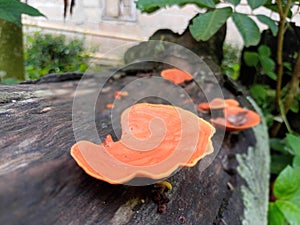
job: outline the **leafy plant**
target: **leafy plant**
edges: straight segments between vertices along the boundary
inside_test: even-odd
[[[280,121],[275,123],[271,135],[276,136],[280,128],[283,121],[289,129],[287,121],[285,117],[293,104],[298,91],[300,76],[300,49],[299,49],[297,61],[290,80],[286,94],[283,97],[282,88],[283,67],[285,66],[282,58],[283,52],[283,47],[284,33],[293,14],[292,9],[293,5],[299,4],[299,1],[283,0],[272,1],[270,0],[247,0],[248,4],[251,9],[251,14],[239,13],[237,9],[241,4],[241,0],[229,0],[225,2],[218,0],[138,0],[136,3],[138,8],[144,12],[151,13],[161,8],[174,5],[183,6],[189,4],[193,4],[206,11],[204,13],[200,13],[194,18],[189,26],[190,31],[193,37],[197,40],[206,41],[219,30],[222,25],[230,18],[232,19],[239,32],[242,37],[246,47],[256,45],[260,42],[261,35],[260,31],[254,19],[268,26],[274,36],[278,36],[277,45],[276,60],[270,58],[270,50],[265,46],[261,46],[257,54],[248,52],[244,56],[250,64],[255,66],[259,63],[262,67],[265,73],[277,83],[274,101],[276,108],[276,117],[281,117]],[[272,14],[278,14],[279,21],[274,20],[267,16],[262,14],[258,14],[254,11],[259,7],[264,7],[270,10]]]
[[[273,194],[276,200],[269,203],[269,209],[268,220],[270,225],[279,224],[277,225],[292,224],[300,224],[300,137],[292,134],[287,134],[285,141],[279,140],[271,140],[271,147],[281,152],[286,157],[290,157],[289,163],[288,161],[284,168],[279,174],[274,183],[273,190]],[[279,155],[280,158],[283,155]]]
[[[14,23],[20,26],[21,26],[21,14],[26,14],[32,16],[44,16],[43,14],[36,9],[28,5],[17,0],[0,0],[0,18]]]
[[[252,66],[257,68],[258,71],[258,65],[262,67],[264,73],[274,80],[277,80],[277,77],[275,73],[274,74],[275,67],[275,63],[273,59],[271,57],[271,51],[269,47],[265,45],[261,45],[258,49],[258,52],[255,52],[245,51],[243,56],[244,58],[244,60],[247,66]]]
[[[274,197],[277,199],[273,202],[269,202],[269,206],[268,223],[271,225],[277,224],[280,225],[289,224],[293,225],[300,224],[300,137],[291,134],[287,134],[285,141],[286,145],[279,145],[282,152],[291,156],[292,156],[292,165],[287,165],[280,173],[274,182],[273,191]]]
[[[26,39],[25,50],[25,71],[27,79],[36,79],[46,74],[52,73],[56,73],[73,71],[77,71],[84,72],[88,65],[88,56],[84,48],[83,41],[78,39],[68,40],[63,35],[55,36],[48,34],[37,33],[32,36],[28,36]]]
[[[223,47],[224,56],[222,62],[221,68],[224,73],[225,74],[234,80],[237,80],[239,76],[240,66],[240,52],[238,48],[229,44],[227,44],[225,43]]]
[[[264,15],[251,13],[251,15],[240,13],[235,9],[240,5],[241,0],[229,0],[225,3],[218,0],[217,1],[211,0],[138,0],[136,4],[141,11],[151,13],[161,8],[174,5],[183,6],[187,4],[193,4],[202,9],[206,9],[206,12],[200,14],[193,19],[192,23],[189,27],[191,33],[196,40],[201,41],[199,40],[206,41],[213,35],[224,25],[229,18],[231,18],[236,26],[244,41],[245,46],[257,45],[260,40],[260,31],[256,23],[253,19],[254,16],[262,23],[268,26],[272,31],[276,35],[278,29],[275,21]],[[253,10],[265,4],[267,0],[248,0],[249,7]]]

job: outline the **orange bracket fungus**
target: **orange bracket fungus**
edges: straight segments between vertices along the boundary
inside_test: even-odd
[[[127,182],[137,177],[143,177],[150,178],[154,180],[160,180],[165,178],[172,174],[175,170],[181,167],[189,167],[193,166],[202,158],[213,151],[211,138],[216,130],[212,125],[191,112],[178,107],[167,105],[143,103],[138,103],[124,110],[121,116],[122,135],[119,141],[114,142],[109,134],[103,143],[97,144],[87,141],[80,141],[73,145],[71,149],[71,154],[79,166],[88,174],[98,179],[114,184],[119,184]]]
[[[224,128],[228,131],[239,131],[247,129],[255,126],[259,124],[260,122],[260,115],[255,112],[251,110],[244,109],[240,107],[236,106],[232,106],[224,108],[224,114],[225,116],[221,118],[221,117],[215,119],[211,119],[212,124],[218,127]]]
[[[115,95],[115,99],[121,99],[123,97],[128,96],[128,92],[126,91],[116,91],[114,97]]]
[[[170,68],[172,69],[166,69],[161,71],[161,76],[166,79],[171,81],[172,82],[176,84],[180,84],[186,81],[188,81],[193,80],[193,76],[190,74],[181,70],[174,68]]]
[[[239,102],[233,99],[227,99],[215,98],[210,102],[206,102],[198,104],[198,109],[201,111],[208,111],[216,109],[222,109],[226,107],[237,106],[239,106]]]
[[[106,108],[110,109],[114,108],[114,104],[112,103],[108,103],[107,105],[106,103]]]

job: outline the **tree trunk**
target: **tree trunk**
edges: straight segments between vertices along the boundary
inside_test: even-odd
[[[23,35],[22,28],[11,22],[1,19],[0,20],[0,82],[4,77],[4,79],[8,78],[12,78],[20,80],[24,80],[24,64],[23,41]]]

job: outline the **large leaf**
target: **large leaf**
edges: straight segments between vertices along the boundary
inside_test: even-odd
[[[0,0],[0,18],[14,23],[20,26],[21,24],[21,14],[26,14],[32,16],[44,16],[43,14],[36,9],[24,3],[20,2],[17,0]]]
[[[300,156],[300,137],[296,136],[292,134],[288,134],[286,135],[287,137],[288,145],[289,145],[295,154],[296,155]]]
[[[294,225],[299,225],[300,223],[300,207],[299,207],[291,202],[290,201],[278,200],[277,200],[275,204],[277,204],[276,205],[284,215],[286,219],[289,223],[289,224]]]
[[[215,9],[202,14],[200,14],[195,18],[193,19],[192,23],[189,27],[192,35],[197,41],[201,41],[199,40],[205,41],[215,34],[231,15],[232,13],[232,8],[230,7],[223,7],[225,8]]]
[[[269,57],[264,56],[260,55],[259,58],[260,58],[260,62],[264,71],[271,79],[276,80],[277,80],[277,76],[273,71],[275,68],[275,64],[274,60]]]
[[[294,155],[293,163],[293,167],[300,167],[300,156],[296,155],[295,157]]]
[[[255,52],[245,51],[243,55],[244,60],[246,65],[250,67],[256,67],[259,61],[259,55]]]
[[[278,31],[278,27],[275,21],[270,18],[270,17],[263,15],[256,15],[257,19],[261,22],[268,26],[271,31],[274,37],[275,36],[276,36]]]
[[[275,181],[274,186],[274,192],[275,196],[279,199],[289,199],[297,192],[300,185],[300,175],[296,173],[300,171],[288,166],[279,174],[279,175]]]
[[[271,173],[274,174],[278,174],[288,165],[292,164],[293,160],[293,157],[290,155],[273,154],[272,156],[271,154]]]
[[[248,3],[251,8],[251,9],[255,9],[259,7],[264,5],[267,1],[268,0],[248,0]]]
[[[300,207],[300,187],[299,187],[297,192],[295,193],[291,199],[288,200],[297,206]],[[299,169],[298,170],[299,172]]]
[[[237,6],[240,2],[242,0],[227,0],[227,1],[235,6]]]
[[[143,12],[151,13],[161,8],[168,6],[177,5],[182,6],[188,4],[194,4],[201,8],[214,8],[215,6],[215,1],[213,0],[137,0],[136,3],[137,8]]]
[[[248,15],[239,13],[233,13],[232,16],[232,18],[243,39],[245,46],[248,47],[253,45],[257,45],[259,43],[261,35],[260,31],[257,25]]]
[[[268,214],[268,225],[287,225],[287,223],[285,219],[283,214],[282,213],[278,208],[275,203],[269,203]]]
[[[265,45],[260,45],[258,49],[258,52],[260,56],[270,57],[271,55],[271,51],[269,47]]]
[[[287,141],[286,139],[276,138],[270,138],[269,141],[270,146],[273,152],[273,150],[283,153],[279,155],[288,155],[286,154],[290,155],[294,152],[291,152],[289,148],[287,146]]]

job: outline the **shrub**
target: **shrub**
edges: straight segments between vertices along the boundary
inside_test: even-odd
[[[46,74],[53,73],[58,73],[74,71],[84,72],[86,70],[88,63],[88,57],[86,52],[84,48],[83,40],[75,39],[69,40],[68,41],[64,35],[54,35],[48,34],[36,33],[26,37],[25,42],[25,75],[26,79],[36,79]]]

